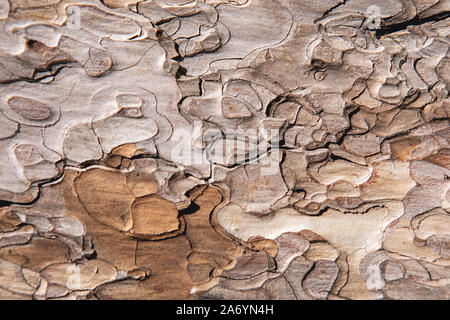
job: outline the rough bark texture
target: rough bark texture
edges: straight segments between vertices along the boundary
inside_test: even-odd
[[[450,299],[450,133],[449,124],[450,102],[450,1],[442,0],[0,0],[0,299]]]

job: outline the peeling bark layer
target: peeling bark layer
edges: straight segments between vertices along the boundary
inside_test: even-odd
[[[449,119],[450,53],[450,2],[443,0],[191,0],[2,0],[0,7],[0,299],[381,299],[450,299],[450,138]]]

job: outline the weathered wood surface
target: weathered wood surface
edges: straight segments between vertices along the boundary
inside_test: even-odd
[[[450,2],[446,0],[60,0],[0,0],[0,299],[450,299],[450,133],[449,124],[450,102]]]

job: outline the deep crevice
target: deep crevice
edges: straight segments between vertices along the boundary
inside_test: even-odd
[[[382,27],[375,32],[377,38],[378,38],[384,35],[391,34],[399,31],[406,30],[410,26],[417,26],[422,25],[426,23],[433,22],[438,22],[446,19],[450,17],[450,11],[445,11],[423,18],[419,18],[419,16],[416,16],[412,19],[408,20],[404,22],[387,25]]]

